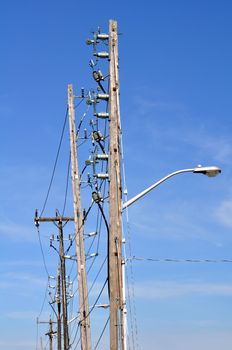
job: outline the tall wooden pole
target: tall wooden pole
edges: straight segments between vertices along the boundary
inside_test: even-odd
[[[117,22],[113,20],[110,20],[109,25],[109,57],[110,61],[109,66],[110,83],[109,88],[109,113],[110,117],[109,130],[110,138],[109,173],[110,180],[109,185],[109,226],[110,230],[109,235],[109,272],[110,306],[110,350],[116,350],[120,349],[124,350],[124,330],[123,311],[124,305],[122,287],[122,238],[121,215],[121,207],[122,197],[121,182],[120,161],[121,157],[120,150],[120,117],[119,94],[118,54],[118,41]]]
[[[63,221],[67,222],[70,221],[74,221],[74,218],[70,217],[65,217],[56,215],[55,217],[38,217],[36,212],[36,216],[34,219],[36,226],[39,226],[40,222],[49,222],[58,223],[59,235],[59,246],[60,266],[58,267],[57,286],[57,305],[58,309],[57,316],[57,350],[61,350],[61,305],[62,303],[63,319],[63,324],[64,346],[64,350],[68,350],[69,348],[68,322],[67,307],[66,283],[65,260],[64,256],[63,233]],[[61,299],[61,287],[62,289],[62,302]]]
[[[61,350],[61,290],[60,273],[60,267],[58,267],[57,282],[57,350]]]
[[[52,321],[50,317],[49,322],[49,330],[48,334],[49,338],[49,350],[53,350],[52,344],[53,342],[53,332]]]
[[[59,236],[59,248],[60,262],[61,278],[62,296],[62,300],[63,320],[63,334],[64,346],[64,350],[68,350],[69,348],[69,343],[68,324],[67,303],[66,282],[66,274],[65,263],[64,252],[63,231],[63,227],[62,220],[60,220],[59,222],[58,220]]]
[[[90,350],[91,348],[90,321],[89,312],[88,291],[87,287],[86,266],[84,246],[83,233],[83,218],[81,206],[80,191],[80,187],[78,167],[78,163],[76,141],[76,128],[75,124],[74,103],[74,98],[72,85],[70,84],[68,87],[68,113],[69,117],[70,137],[71,160],[72,170],[72,185],[73,191],[74,213],[74,222],[76,243],[77,265],[78,275],[80,319],[79,324],[80,324],[81,346],[81,350]]]
[[[49,338],[49,350],[53,350],[53,337],[56,332],[53,331],[53,323],[54,323],[51,318],[51,315],[49,321],[50,322],[44,321],[38,321],[38,318],[37,321],[37,325],[38,323],[47,324],[48,322],[49,326],[49,331],[44,335],[47,335]],[[38,349],[37,346],[36,349]]]

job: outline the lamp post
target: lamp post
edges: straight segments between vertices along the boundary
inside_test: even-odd
[[[188,172],[196,174],[201,174],[205,175],[209,177],[214,177],[221,173],[221,169],[219,167],[215,166],[210,166],[204,167],[200,165],[194,168],[192,168],[184,169],[173,172],[164,177],[146,189],[122,204],[122,210],[126,209],[127,208],[132,204],[138,200],[152,190],[170,178],[176,175],[184,173],[188,173]],[[123,279],[123,284],[122,288],[123,290],[122,292],[124,300],[123,303],[124,307],[123,314],[124,320],[123,324],[126,325],[126,310],[125,289],[125,261],[122,265]],[[126,335],[125,333],[124,342],[124,349],[127,350]],[[126,329],[125,332],[126,334]]]
[[[122,204],[122,209],[128,208],[129,206],[138,200],[152,190],[170,178],[176,175],[189,172],[199,174],[203,174],[209,177],[214,177],[221,173],[221,169],[219,167],[215,166],[206,166],[208,167],[196,166],[198,167],[188,169],[184,169],[176,171],[164,177],[146,189],[135,196],[129,200]]]

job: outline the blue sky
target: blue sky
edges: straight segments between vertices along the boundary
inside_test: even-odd
[[[67,102],[67,83],[73,83],[78,94],[82,85],[88,90],[94,86],[88,64],[92,52],[84,42],[99,25],[107,32],[109,18],[117,19],[120,33],[119,40],[122,127],[127,188],[130,198],[157,180],[173,171],[198,165],[219,165],[223,173],[214,179],[192,174],[179,175],[164,184],[129,208],[129,220],[132,254],[139,258],[170,259],[231,259],[232,199],[232,171],[231,112],[232,69],[231,24],[232,6],[230,1],[195,0],[124,2],[120,0],[110,6],[108,2],[44,1],[10,0],[0,5],[1,61],[0,109],[1,119],[0,143],[1,151],[1,182],[0,229],[1,251],[0,348],[5,350],[23,350],[36,348],[36,318],[40,313],[47,281],[36,231],[33,225],[34,209],[42,207],[48,186],[63,123]],[[231,332],[232,324],[231,311],[232,294],[231,263],[191,263],[151,262],[142,260],[133,262],[134,286],[139,349],[179,350],[230,349],[232,340]],[[62,208],[68,159],[68,133],[67,128],[53,186],[45,213],[52,216],[56,207]],[[41,226],[41,236],[49,272],[55,274],[57,259],[54,252],[49,249],[49,234],[54,233],[53,226]],[[42,321],[50,315],[49,307],[45,306],[41,315]],[[71,213],[71,194],[66,211]],[[46,332],[46,327],[40,326],[40,333]]]

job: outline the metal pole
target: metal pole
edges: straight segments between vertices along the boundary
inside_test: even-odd
[[[124,332],[123,309],[123,292],[122,287],[123,283],[122,278],[122,239],[121,216],[122,195],[121,186],[120,160],[121,156],[120,151],[120,118],[119,95],[118,59],[118,41],[117,22],[113,20],[110,20],[109,25],[109,57],[110,61],[109,68],[110,83],[109,88],[109,113],[110,117],[109,130],[110,138],[109,171],[110,180],[109,185],[109,226],[110,230],[109,237],[109,279],[110,301],[110,350],[116,350],[120,349],[124,350]]]
[[[71,83],[68,87],[68,112],[69,116],[70,138],[71,159],[72,171],[72,179],[74,214],[74,222],[76,243],[77,265],[78,275],[79,297],[80,324],[81,346],[81,350],[91,350],[91,345],[90,322],[89,311],[88,290],[87,285],[86,266],[84,246],[83,233],[83,219],[81,207],[80,188],[79,176],[78,169],[78,163],[76,141],[76,128],[75,124],[74,101],[73,89]]]

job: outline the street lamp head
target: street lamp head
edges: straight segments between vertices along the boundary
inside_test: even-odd
[[[206,175],[209,177],[214,177],[221,173],[221,169],[219,167],[215,166],[210,166],[204,167],[200,165],[195,168],[194,167],[193,173],[198,173]]]

